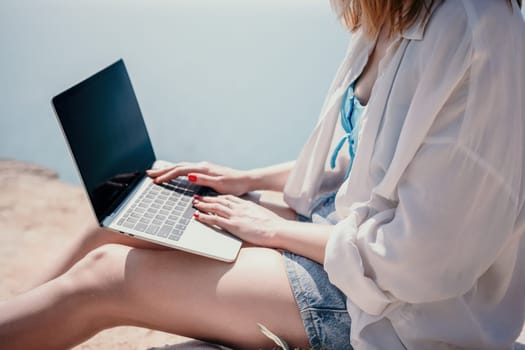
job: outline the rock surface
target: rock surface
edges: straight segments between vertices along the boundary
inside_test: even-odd
[[[82,225],[94,220],[86,195],[81,187],[61,182],[53,171],[34,165],[11,160],[0,160],[0,302],[28,290],[40,278],[41,267],[46,265],[72,241]],[[150,349],[155,350],[220,349],[216,346],[194,341],[175,335],[134,327],[118,327],[101,333],[75,348],[85,350],[113,349],[118,350]],[[525,329],[517,340],[521,343],[525,343]],[[525,346],[517,343],[515,349],[525,350]]]

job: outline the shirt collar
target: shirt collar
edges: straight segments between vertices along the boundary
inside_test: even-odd
[[[424,36],[425,29],[433,13],[442,1],[434,1],[434,3],[430,9],[428,15],[425,10],[421,12],[415,22],[408,28],[401,33],[402,37],[409,40],[422,40]],[[429,2],[427,0],[427,5]]]

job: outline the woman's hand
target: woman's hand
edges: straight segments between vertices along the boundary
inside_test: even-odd
[[[187,176],[189,181],[201,186],[209,187],[222,194],[230,194],[239,196],[252,190],[251,185],[251,180],[248,171],[242,171],[206,162],[194,163],[190,163],[182,162],[168,168],[156,170],[148,170],[147,175],[153,178],[155,183],[161,183],[166,182],[181,176]]]
[[[231,233],[244,241],[261,246],[274,247],[272,240],[275,229],[281,223],[286,221],[275,213],[255,203],[229,195],[225,195],[214,197],[202,197],[196,196],[193,204],[200,211],[193,215],[200,222],[213,226],[217,226]]]

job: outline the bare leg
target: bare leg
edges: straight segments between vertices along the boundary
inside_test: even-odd
[[[282,257],[278,252],[263,248],[243,248],[235,264],[228,264],[177,251],[138,249],[120,245],[106,245],[90,253],[64,275],[32,291],[0,305],[0,336],[3,346],[10,349],[25,349],[29,348],[58,349],[74,346],[103,329],[119,325],[135,325],[169,332],[199,339],[209,340],[238,348],[271,348],[272,344],[258,330],[256,323],[260,322],[281,336],[294,346],[307,347],[307,340],[301,319],[285,273]]]
[[[76,263],[84,257],[91,251],[106,244],[120,244],[132,247],[159,250],[172,249],[170,248],[126,236],[100,227],[94,222],[85,229],[81,231],[79,235],[71,244],[71,246],[60,255],[51,264],[38,278],[32,285],[36,287],[61,275],[67,271]]]
[[[36,287],[57,277],[69,270],[73,265],[85,256],[91,251],[106,244],[113,244],[111,243],[126,245],[131,247],[162,250],[171,249],[166,247],[138,239],[128,237],[124,235],[108,230],[100,228],[94,220],[87,228],[83,230],[76,240],[72,243],[70,248],[62,255],[58,256],[56,261],[45,271],[33,285]],[[255,202],[271,210],[286,219],[294,220],[297,214],[288,207],[282,198],[282,193],[267,191],[261,191],[247,194],[244,198]]]

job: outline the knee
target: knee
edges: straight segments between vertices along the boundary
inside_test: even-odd
[[[92,251],[64,274],[49,282],[48,288],[53,291],[57,306],[63,310],[69,319],[81,320],[93,334],[101,330],[119,325],[123,323],[121,315],[125,301],[121,292],[124,288],[124,270],[127,247],[115,245],[106,245]]]
[[[88,299],[103,300],[115,298],[124,287],[125,275],[125,268],[127,253],[131,248],[119,245],[110,244],[101,246],[91,251],[82,259],[78,262],[67,272],[61,277],[63,282],[67,287],[68,292]]]

